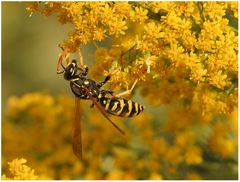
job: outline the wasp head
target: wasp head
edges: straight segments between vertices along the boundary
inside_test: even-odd
[[[64,78],[67,80],[69,80],[73,78],[76,74],[78,69],[77,68],[77,64],[76,60],[72,60],[70,64],[64,69]]]
[[[87,75],[88,71],[88,67],[84,65],[83,67],[85,68],[81,68],[77,66],[77,62],[74,58],[67,66],[66,68],[62,63],[62,60],[59,61],[58,65],[61,65],[63,69],[61,72],[57,67],[57,74],[62,74],[62,73],[64,74],[64,78],[67,80],[69,80],[73,79],[77,77],[85,77]]]

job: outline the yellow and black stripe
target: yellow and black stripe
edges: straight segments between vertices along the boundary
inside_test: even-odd
[[[108,98],[104,97],[99,100],[100,102],[100,103],[107,113],[118,116],[125,117],[129,117],[136,116],[141,113],[144,109],[145,108],[141,105],[137,103],[130,100],[128,100],[120,98]]]

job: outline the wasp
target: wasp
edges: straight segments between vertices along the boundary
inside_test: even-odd
[[[139,115],[144,109],[144,107],[136,102],[122,98],[123,94],[124,95],[130,94],[137,82],[135,81],[131,89],[117,95],[115,95],[113,91],[109,90],[101,89],[103,85],[105,85],[111,77],[111,74],[105,77],[104,81],[97,82],[87,77],[88,71],[89,70],[87,66],[83,64],[83,58],[80,49],[78,50],[80,62],[81,67],[77,65],[77,61],[74,59],[69,62],[67,66],[64,66],[62,62],[68,58],[69,54],[66,49],[61,48],[64,49],[58,61],[57,70],[57,74],[63,74],[65,80],[70,81],[70,87],[72,91],[75,96],[75,118],[73,122],[72,134],[73,146],[73,152],[78,158],[82,159],[82,148],[81,133],[80,110],[80,99],[91,100],[92,102],[91,108],[95,106],[112,125],[122,134],[125,132],[117,126],[108,116],[108,114],[123,117],[130,117]],[[62,71],[59,70],[60,64],[62,68]]]

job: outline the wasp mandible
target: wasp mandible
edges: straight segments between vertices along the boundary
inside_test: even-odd
[[[139,114],[144,110],[143,106],[137,103],[120,97],[130,94],[138,81],[136,80],[130,90],[128,90],[119,94],[115,95],[113,91],[101,89],[102,86],[111,78],[111,74],[105,77],[104,81],[99,82],[95,82],[94,80],[87,78],[88,71],[88,67],[83,63],[83,59],[80,48],[78,52],[80,62],[80,66],[77,65],[77,61],[74,59],[71,61],[69,61],[69,55],[68,50],[61,47],[63,51],[60,56],[58,61],[57,68],[57,74],[63,74],[65,80],[70,81],[70,87],[75,96],[75,117],[73,122],[72,133],[72,144],[74,154],[79,158],[82,159],[82,149],[81,130],[80,107],[80,99],[84,99],[93,101],[91,107],[95,106],[112,125],[122,134],[125,132],[117,126],[107,115],[110,114],[122,117],[130,117],[135,116]],[[63,60],[67,61],[69,65],[65,66],[63,65]],[[60,65],[62,68],[61,72],[59,69]]]

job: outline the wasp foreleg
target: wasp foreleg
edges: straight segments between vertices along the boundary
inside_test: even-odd
[[[68,63],[69,62],[69,58],[70,54],[68,51],[69,50],[62,47],[64,46],[59,45],[59,46],[62,50],[62,52],[59,56],[58,62],[57,65],[57,73],[60,74],[64,72],[65,68],[66,67],[64,67],[62,62],[65,61]],[[63,70],[64,71],[60,71],[59,68],[60,64],[62,66]]]
[[[78,67],[78,70],[83,71],[81,74],[84,76],[86,76],[88,73],[89,68],[85,65],[84,64],[83,68]]]
[[[116,97],[121,97],[126,95],[130,95],[132,92],[138,80],[136,79],[131,88],[131,89],[125,91],[116,95]]]
[[[78,55],[80,63],[80,65],[81,69],[85,70],[85,76],[86,76],[88,72],[88,68],[84,63],[83,57],[81,51],[80,46],[77,50]]]

